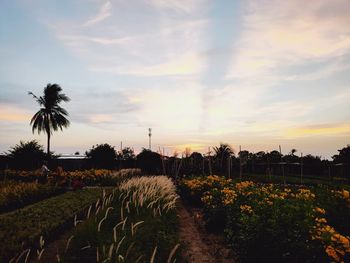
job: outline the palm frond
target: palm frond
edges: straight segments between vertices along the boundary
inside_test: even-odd
[[[31,120],[32,129],[33,133],[36,129],[40,135],[40,131],[48,134],[52,134],[52,131],[62,130],[70,125],[69,121],[66,117],[68,116],[68,112],[63,108],[59,106],[59,103],[63,101],[66,102],[70,100],[69,97],[62,93],[61,94],[62,88],[57,84],[49,84],[44,88],[44,97],[39,97],[32,93],[33,92],[28,92],[28,94],[33,96],[34,100],[35,98],[39,104],[43,106],[39,111],[35,113]]]

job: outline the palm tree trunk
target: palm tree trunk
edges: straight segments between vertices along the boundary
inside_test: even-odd
[[[47,132],[47,159],[50,160],[50,132]]]

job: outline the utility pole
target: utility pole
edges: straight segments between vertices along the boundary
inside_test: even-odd
[[[151,150],[151,142],[152,130],[153,129],[149,128],[149,135],[148,133],[149,137],[149,150]]]

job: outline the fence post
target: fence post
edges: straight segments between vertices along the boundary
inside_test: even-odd
[[[301,185],[303,182],[303,153],[301,153],[300,168],[301,166]]]
[[[240,170],[240,180],[242,180],[242,157],[241,148],[241,144],[239,147],[240,150],[239,155]]]

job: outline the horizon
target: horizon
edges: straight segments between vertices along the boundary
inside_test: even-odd
[[[36,140],[46,148],[46,134],[32,134],[30,120],[39,107],[28,91],[40,96],[48,83],[58,83],[71,101],[60,105],[68,111],[71,126],[61,132],[54,132],[51,141],[51,150],[58,154],[84,153],[96,144],[108,143],[119,150],[120,146],[134,148],[136,153],[148,146],[148,128],[152,128],[152,151],[164,150],[169,157],[175,150],[181,154],[186,148],[203,153],[222,142],[231,145],[237,154],[239,146],[251,152],[278,150],[280,144],[284,155],[296,148],[298,156],[310,154],[328,159],[350,143],[350,15],[350,2],[343,0],[331,1],[321,0],[306,3],[300,0],[291,2],[267,0],[234,1],[178,0],[171,1],[151,0],[123,2],[88,0],[50,2],[26,0],[4,1],[0,10],[0,153],[6,152],[21,141]]]

